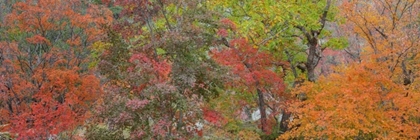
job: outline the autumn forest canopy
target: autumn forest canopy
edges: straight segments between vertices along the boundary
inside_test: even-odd
[[[416,0],[88,0],[0,0],[0,139],[94,139],[274,139],[420,139],[420,1]]]

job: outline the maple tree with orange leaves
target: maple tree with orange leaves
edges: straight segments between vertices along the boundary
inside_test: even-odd
[[[419,137],[419,122],[420,118],[419,109],[419,95],[417,78],[418,72],[418,63],[417,58],[419,43],[419,23],[414,16],[418,15],[420,3],[416,1],[392,0],[375,0],[370,2],[360,1],[344,2],[342,13],[350,21],[348,27],[352,27],[349,32],[358,34],[363,42],[365,47],[360,56],[361,61],[344,66],[336,67],[336,72],[321,79],[315,83],[307,83],[292,92],[297,95],[303,93],[308,94],[307,101],[296,101],[290,108],[296,113],[291,125],[293,130],[278,138],[296,138],[301,137],[305,138],[350,139],[372,139],[376,138],[383,139],[414,139]]]
[[[112,22],[110,11],[95,5],[87,5],[77,0],[66,1],[52,0],[42,0],[37,2],[33,1],[20,2],[14,3],[12,12],[7,15],[4,25],[5,31],[9,36],[0,43],[0,48],[2,57],[0,70],[2,74],[0,82],[1,112],[1,122],[8,125],[5,129],[13,133],[12,137],[16,137],[20,139],[46,139],[68,130],[72,131],[75,127],[82,124],[89,116],[91,106],[101,95],[100,82],[87,66],[89,62],[89,50],[92,43],[104,37],[101,27]],[[84,9],[80,7],[88,6]]]

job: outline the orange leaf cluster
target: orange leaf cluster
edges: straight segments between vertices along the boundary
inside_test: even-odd
[[[377,68],[371,69],[371,63],[365,63],[361,64],[354,64],[339,71],[339,73],[332,74],[326,78],[322,78],[316,83],[306,83],[300,88],[294,91],[294,94],[306,93],[309,98],[305,101],[296,101],[290,108],[291,111],[296,113],[291,124],[294,128],[288,133],[281,138],[289,138],[302,136],[306,138],[317,138],[321,137],[334,139],[337,138],[341,139],[348,138],[366,137],[391,138],[416,138],[420,131],[420,125],[418,122],[420,119],[419,107],[420,103],[420,92],[415,90],[410,89],[395,83],[388,78],[389,70]]]
[[[360,57],[361,61],[345,67],[337,67],[335,73],[321,79],[315,83],[307,83],[292,92],[297,96],[305,94],[309,97],[306,101],[296,101],[289,109],[296,113],[291,125],[294,129],[279,138],[293,138],[298,137],[311,138],[344,139],[376,138],[383,139],[417,139],[420,132],[420,95],[418,78],[420,62],[418,60],[419,34],[419,23],[412,16],[417,16],[420,10],[420,3],[416,1],[404,0],[378,0],[368,1],[356,0],[343,2],[342,13],[350,21],[348,25],[353,29],[349,32],[360,36],[364,42],[357,42],[364,45],[364,50]]]

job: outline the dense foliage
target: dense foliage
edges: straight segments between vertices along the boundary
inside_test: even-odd
[[[90,0],[0,0],[0,139],[227,139],[420,139],[420,84],[419,79],[420,1],[412,0],[316,0],[302,0],[298,1],[278,0],[243,1],[239,0]]]

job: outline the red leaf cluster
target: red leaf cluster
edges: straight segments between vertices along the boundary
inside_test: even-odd
[[[242,84],[253,89],[257,88],[255,84],[256,84],[257,80],[261,85],[273,88],[272,92],[277,92],[275,93],[281,94],[285,87],[282,78],[283,75],[272,70],[275,66],[273,62],[277,61],[269,54],[265,52],[261,51],[256,48],[251,46],[246,39],[241,38],[239,39],[235,39],[230,42],[230,46],[235,46],[218,51],[220,50],[212,49],[212,55],[215,60],[219,63],[230,67],[233,73],[239,77]],[[241,84],[234,81],[231,85],[237,84]]]
[[[213,110],[206,108],[202,108],[203,113],[203,117],[204,119],[205,120],[212,124],[217,126],[221,126],[225,124],[226,122],[226,121],[220,113],[214,110]]]
[[[154,59],[144,53],[138,52],[140,53],[133,54],[129,60],[130,63],[134,64],[134,66],[128,68],[128,71],[131,72],[136,72],[133,70],[140,70],[142,74],[143,73],[151,74],[156,76],[155,82],[164,82],[168,78],[172,68],[169,62],[165,60],[160,60]]]

